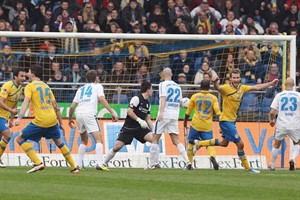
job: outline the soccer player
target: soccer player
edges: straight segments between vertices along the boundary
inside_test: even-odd
[[[77,167],[79,169],[83,168],[83,163],[84,153],[86,149],[88,142],[88,133],[91,133],[96,143],[96,170],[109,170],[103,163],[103,147],[102,143],[101,130],[97,118],[98,106],[98,102],[104,105],[105,108],[111,113],[113,121],[117,121],[118,119],[109,105],[105,98],[103,87],[102,85],[98,83],[97,76],[97,72],[94,70],[89,70],[86,74],[86,79],[88,83],[78,89],[69,110],[69,120],[68,124],[72,129],[74,123],[72,119],[73,114],[76,106],[76,119],[81,138],[81,142],[79,146],[78,152]]]
[[[186,111],[184,123],[184,127],[187,127],[187,122],[193,110],[195,111],[192,120],[192,125],[190,126],[190,130],[188,140],[189,141],[188,146],[187,154],[189,159],[190,164],[186,165],[186,170],[191,170],[192,168],[193,156],[194,140],[208,140],[213,138],[212,130],[213,124],[213,113],[215,112],[218,117],[221,113],[219,106],[217,97],[209,93],[210,85],[210,80],[202,80],[199,93],[194,94],[191,98],[190,102]],[[215,170],[218,170],[219,168],[218,164],[215,158],[216,152],[214,147],[208,146],[207,148],[209,152],[210,157],[210,161],[211,161]]]
[[[279,93],[275,96],[271,105],[271,109],[269,114],[270,120],[270,124],[273,128],[276,122],[276,128],[274,136],[274,140],[273,147],[271,153],[271,161],[269,165],[270,170],[275,170],[275,162],[278,155],[282,140],[288,135],[292,140],[294,144],[292,151],[291,158],[289,162],[289,170],[294,171],[295,169],[295,160],[298,155],[300,151],[300,124],[299,126],[300,118],[300,93],[293,90],[294,84],[294,80],[291,78],[287,78],[285,82],[286,90]]]
[[[13,69],[13,77],[14,79],[5,83],[1,88],[0,97],[0,139],[2,136],[2,140],[0,142],[0,167],[5,167],[5,166],[1,159],[2,156],[11,137],[10,131],[9,128],[13,127],[13,121],[14,117],[18,112],[17,108],[17,103],[22,93],[22,90],[24,82],[26,78],[25,75],[25,71],[18,68]],[[9,117],[11,119],[8,121]]]
[[[159,163],[159,152],[160,152],[158,143],[162,133],[169,133],[173,144],[175,145],[182,156],[187,165],[189,162],[186,151],[184,145],[180,143],[178,133],[179,135],[178,120],[180,108],[180,101],[182,97],[182,92],[180,86],[172,80],[172,72],[170,68],[165,68],[160,74],[163,81],[159,85],[159,99],[160,97],[158,116],[154,126],[154,132],[153,141],[151,145],[150,152],[150,161],[149,166],[145,169],[153,169],[160,168]]]
[[[47,139],[53,139],[55,143],[69,164],[71,168],[71,173],[78,174],[79,172],[77,169],[74,161],[67,146],[63,143],[60,134],[60,127],[63,127],[61,114],[54,96],[52,91],[47,84],[40,80],[43,76],[43,72],[42,68],[38,65],[33,65],[30,69],[28,73],[30,83],[25,87],[25,95],[23,103],[19,114],[17,119],[15,123],[16,126],[20,125],[21,120],[25,113],[31,100],[35,116],[33,120],[24,128],[16,138],[16,140],[21,147],[34,164],[33,168],[26,172],[31,173],[44,169],[44,165],[38,157],[32,146],[28,143],[28,139],[37,142],[43,137]]]
[[[278,83],[278,79],[275,79],[271,82],[250,86],[244,85],[240,83],[241,79],[241,71],[238,69],[233,69],[230,73],[230,83],[220,86],[218,83],[218,77],[213,79],[214,87],[221,93],[223,101],[222,104],[222,113],[219,119],[219,123],[222,133],[222,140],[215,139],[200,141],[195,141],[197,148],[201,146],[220,146],[227,147],[230,141],[231,142],[235,143],[237,147],[237,153],[244,167],[246,172],[256,174],[261,172],[252,168],[251,168],[244,151],[244,144],[236,129],[236,123],[237,113],[240,106],[242,100],[243,94],[252,91],[256,91],[264,89],[269,87],[274,86]]]
[[[143,143],[147,142],[147,141],[151,143],[153,138],[153,134],[151,131],[153,127],[152,122],[150,118],[150,104],[147,98],[151,97],[153,92],[151,83],[147,82],[143,82],[141,85],[141,94],[132,98],[129,104],[129,107],[127,111],[127,115],[124,124],[122,128],[115,144],[113,148],[109,150],[109,151],[104,162],[105,165],[108,166],[108,163],[123,146],[131,143],[134,138]]]

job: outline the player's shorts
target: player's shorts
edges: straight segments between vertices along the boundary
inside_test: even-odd
[[[31,140],[37,142],[43,137],[44,137],[47,139],[59,139],[61,135],[60,129],[57,123],[56,125],[47,128],[38,126],[31,122],[21,131],[20,135],[23,139],[27,140]]]
[[[279,140],[283,140],[286,136],[289,136],[294,142],[298,142],[300,139],[300,129],[280,129],[276,128],[275,131],[274,135],[275,139]]]
[[[159,134],[168,133],[179,134],[178,121],[177,119],[162,119],[164,120],[160,121],[157,120],[154,125],[154,134]]]
[[[225,121],[220,121],[219,124],[222,131],[222,137],[226,138],[227,140],[231,142],[238,143],[241,139],[237,131],[236,126],[236,122],[234,121],[235,122]]]
[[[98,132],[96,131],[101,131],[96,115],[82,115],[78,114],[77,116],[76,114],[76,119],[78,127],[80,133],[85,133],[83,132],[87,131],[87,133]]]
[[[5,118],[0,117],[0,133],[2,133],[4,131],[9,129],[8,122]]]
[[[124,142],[125,145],[131,144],[131,143],[133,139],[134,138],[141,142],[141,143],[145,143],[147,141],[143,138],[150,132],[151,132],[149,128],[144,129],[140,127],[139,128],[131,129],[123,127],[122,127],[118,136],[117,140]]]
[[[213,136],[212,131],[205,132],[201,131],[199,131],[195,130],[191,125],[190,128],[188,139],[190,143],[194,143],[192,142],[197,139],[198,140],[208,140],[213,138]]]

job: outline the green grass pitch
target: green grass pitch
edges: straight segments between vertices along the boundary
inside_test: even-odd
[[[243,199],[248,200],[253,199],[257,200],[261,199],[265,200],[270,199],[298,199],[300,192],[300,171],[276,170],[277,171],[262,170],[260,174],[248,174],[241,170],[222,170],[216,171],[208,169],[198,169],[190,171],[185,171],[178,169],[165,169],[146,171],[142,169],[117,169],[113,168],[109,171],[98,171],[95,169],[89,168],[83,171],[78,175],[71,174],[67,168],[53,168],[49,167],[42,171],[32,174],[25,174],[29,168],[21,167],[8,167],[6,168],[0,168],[0,199],[7,200],[27,199],[34,200],[45,200],[49,199],[62,200],[70,199],[87,200],[93,199],[108,200],[151,200],[170,199],[174,200],[193,199],[209,200],[222,199],[239,200]]]

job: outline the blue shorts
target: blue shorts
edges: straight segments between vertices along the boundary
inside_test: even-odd
[[[46,128],[38,126],[31,122],[21,131],[20,136],[25,140],[31,140],[37,142],[42,138],[40,137],[44,137],[47,139],[59,139],[61,135],[60,129],[57,123],[55,126],[54,126]]]
[[[0,133],[2,133],[4,131],[9,129],[8,125],[8,121],[4,118],[0,117]]]
[[[236,126],[236,122],[234,121],[235,122],[225,121],[220,121],[219,124],[222,131],[222,137],[226,138],[227,140],[231,142],[238,143],[241,139],[237,131]]]
[[[195,130],[192,126],[190,126],[190,130],[188,139],[190,143],[194,143],[193,142],[195,139],[200,140],[208,140],[213,138],[213,136],[212,131],[204,132]]]

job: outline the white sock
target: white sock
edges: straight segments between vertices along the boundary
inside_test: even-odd
[[[108,162],[115,156],[116,152],[113,151],[113,149],[110,149],[106,156],[104,163],[107,167],[108,166]]]
[[[100,166],[102,165],[103,161],[103,147],[102,143],[96,143],[96,163]]]
[[[83,166],[83,162],[84,154],[86,149],[86,145],[84,144],[80,144],[80,145],[78,149],[78,153],[77,166],[79,166],[79,168],[82,168]]]
[[[190,161],[188,159],[186,150],[184,146],[182,145],[184,144],[179,143],[177,146],[178,150],[182,156],[185,162],[187,163]]]
[[[291,157],[291,158],[294,162],[296,158],[299,154],[300,152],[300,145],[297,144],[293,146]]]
[[[150,151],[150,166],[152,166],[158,164],[159,160],[159,145],[157,144],[151,144]]]
[[[275,163],[279,153],[279,149],[277,149],[273,147],[271,151],[272,152],[272,156],[271,161],[275,166]]]

